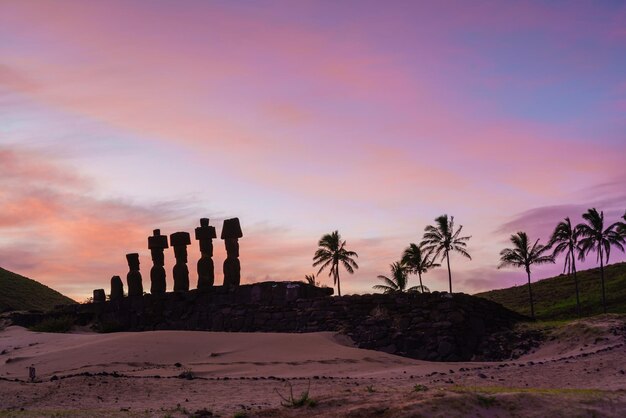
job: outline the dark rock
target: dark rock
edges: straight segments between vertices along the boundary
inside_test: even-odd
[[[446,341],[441,341],[438,346],[437,352],[441,358],[445,357],[452,353],[454,349],[454,347],[450,342]]]

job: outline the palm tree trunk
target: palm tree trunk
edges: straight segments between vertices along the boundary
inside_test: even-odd
[[[528,286],[530,303],[531,311],[531,316],[533,320],[535,319],[534,304],[533,298],[531,285],[531,281],[530,270],[527,270],[528,280]]]
[[[338,296],[341,296],[340,281],[338,263],[335,267],[335,272],[337,284],[338,294]]]
[[[420,284],[420,289],[421,293],[424,293],[424,290],[422,282],[421,272],[418,271],[418,275]]]
[[[603,311],[606,315],[607,311],[606,299],[605,290],[605,283],[603,265],[603,259],[602,248],[601,246],[599,247],[600,257],[601,281],[602,291],[602,299]]]
[[[446,254],[447,264],[449,276],[449,291],[451,295],[452,293],[452,288],[451,273],[449,257],[449,253],[447,251]]]
[[[576,297],[577,309],[577,313],[578,317],[581,317],[581,311],[579,293],[579,284],[577,278],[577,274],[576,267],[574,259],[574,255],[572,253],[572,268],[574,277],[575,285]]]

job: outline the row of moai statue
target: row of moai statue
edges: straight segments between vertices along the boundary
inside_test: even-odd
[[[152,236],[148,237],[148,245],[153,263],[150,273],[151,285],[150,294],[162,294],[166,292],[166,275],[164,259],[164,250],[170,246],[174,248],[176,263],[173,268],[174,292],[185,292],[189,290],[189,278],[187,246],[191,244],[190,234],[186,232],[177,232],[170,235],[168,244],[168,235],[161,235],[160,230],[155,228]],[[195,239],[199,241],[201,256],[197,263],[197,269],[198,277],[197,288],[202,290],[211,288],[214,284],[213,239],[217,237],[215,227],[209,225],[209,218],[201,218],[199,227],[195,228]],[[229,287],[237,287],[240,283],[239,238],[243,237],[238,217],[224,220],[221,237],[225,242],[227,257],[223,264],[224,280],[223,285]],[[129,270],[127,276],[128,296],[138,296],[143,295],[143,286],[138,253],[126,254]],[[119,276],[113,276],[111,280],[110,300],[118,300],[124,297],[123,282]],[[94,293],[94,302],[104,301],[106,297],[103,289],[96,289]]]

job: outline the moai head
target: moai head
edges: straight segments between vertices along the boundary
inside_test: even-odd
[[[200,250],[203,256],[213,257],[213,248],[212,239],[216,238],[216,232],[215,227],[209,225],[209,218],[200,218],[200,227],[195,228],[195,239],[199,241],[200,246]]]
[[[121,298],[124,296],[123,283],[120,277],[118,276],[113,276],[111,279],[111,290],[110,297],[111,295],[111,300],[116,300]]]
[[[168,243],[168,239],[166,235],[161,235],[160,229],[155,229],[153,232],[153,236],[148,237],[148,247],[151,251],[151,254],[154,265],[160,266],[164,266],[164,258],[163,249],[169,248]]]
[[[223,226],[221,234],[221,239],[225,240],[225,245],[228,257],[237,258],[239,257],[239,248],[238,239],[243,236],[239,220],[238,218],[233,218],[224,220]]]
[[[93,294],[93,302],[96,303],[101,303],[106,301],[106,295],[104,289],[94,289]]]
[[[140,263],[139,262],[139,254],[137,253],[129,253],[131,254],[126,254],[126,258],[129,266],[129,268],[131,271],[135,270],[139,270]]]
[[[187,263],[187,251],[186,247],[191,244],[190,234],[186,232],[177,232],[170,235],[170,244],[174,249],[175,257],[177,262]]]

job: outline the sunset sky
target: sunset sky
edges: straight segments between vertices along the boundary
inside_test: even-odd
[[[0,266],[37,280],[81,301],[96,287],[108,289],[111,275],[127,275],[125,253],[140,252],[145,287],[149,288],[148,234],[159,226],[164,233],[193,230],[205,216],[220,230],[222,218],[239,216],[244,234],[241,244],[242,283],[266,280],[299,280],[316,271],[310,264],[320,236],[337,229],[359,255],[360,268],[354,276],[342,275],[343,293],[368,293],[410,242],[420,241],[424,227],[445,212],[465,227],[473,260],[451,257],[455,291],[473,292],[525,283],[524,271],[496,270],[498,255],[512,233],[522,230],[545,241],[556,223],[567,215],[577,222],[588,207],[596,206],[613,223],[626,209],[626,1],[422,1],[22,1],[0,0]],[[433,290],[446,290],[448,272],[442,268],[425,275],[423,283]],[[225,250],[220,239],[215,241],[216,282],[221,285]],[[189,256],[192,288],[196,282],[197,241],[192,243]],[[534,279],[562,272],[561,259],[556,265],[537,268]],[[173,253],[167,252],[168,291],[172,286]],[[610,262],[626,259],[615,250]],[[321,282],[333,285],[324,272]]]

